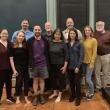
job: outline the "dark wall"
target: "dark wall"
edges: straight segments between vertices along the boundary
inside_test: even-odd
[[[7,28],[9,30],[10,34],[10,36],[11,36],[13,32],[21,28],[20,25],[21,20],[26,18],[27,19],[30,21],[30,29],[32,30],[33,25],[38,24],[42,26],[43,28],[44,23],[46,20],[46,0],[0,0],[0,28]]]
[[[71,17],[74,18],[75,23],[75,27],[79,29],[80,29],[84,28],[82,27],[89,23],[89,13],[88,15],[89,11],[89,4],[88,0],[57,0],[57,6],[58,4],[57,11],[57,15],[58,15],[57,19],[58,23],[57,21],[58,28],[59,27],[63,29],[65,28],[65,22],[67,18],[67,17]]]
[[[107,26],[105,26],[107,30],[110,30],[110,0],[95,0],[95,19],[96,21],[100,20],[105,21],[106,25]]]

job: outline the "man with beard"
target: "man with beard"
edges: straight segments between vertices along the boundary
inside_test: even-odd
[[[82,32],[81,34],[80,30],[76,29],[74,26],[74,20],[73,19],[69,17],[68,19],[67,17],[66,23],[66,27],[67,27],[63,32],[64,40],[67,44],[68,40],[68,34],[70,29],[75,28],[77,31],[78,35],[78,39],[81,40],[82,40]]]
[[[97,91],[101,90],[103,93],[104,88],[107,87],[107,81],[109,74],[110,68],[109,70],[110,66],[110,31],[106,31],[105,28],[105,22],[101,21],[97,21],[99,22],[96,22],[96,28],[95,37],[98,43],[97,53],[97,57],[95,65],[95,69],[96,81],[96,87]]]
[[[46,79],[48,78],[48,72],[47,70],[48,60],[47,56],[48,58],[48,51],[47,53],[48,48],[48,44],[47,40],[41,35],[42,30],[41,32],[41,27],[37,25],[35,25],[33,31],[35,35],[33,36],[35,37],[30,38],[27,42],[28,49],[29,53],[29,72],[30,76],[33,80],[33,85],[34,93],[35,97],[32,103],[33,103],[33,106],[35,106],[39,103],[44,104],[45,102],[44,96],[45,80]]]

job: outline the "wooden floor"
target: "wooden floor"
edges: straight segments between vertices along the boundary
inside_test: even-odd
[[[47,101],[47,103],[43,105],[39,105],[35,107],[30,104],[28,105],[23,102],[22,104],[17,104],[19,105],[13,104],[8,104],[5,100],[5,91],[3,97],[2,105],[0,105],[0,110],[110,110],[110,105],[102,98],[101,93],[96,93],[94,97],[91,101],[89,101],[82,99],[81,101],[81,105],[77,107],[75,106],[74,102],[70,103],[69,101],[68,103],[68,98],[66,94],[65,96],[60,103],[54,103],[54,100]]]

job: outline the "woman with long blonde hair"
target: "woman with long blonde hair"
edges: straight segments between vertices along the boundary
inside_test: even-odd
[[[83,43],[84,45],[84,54],[83,69],[84,71],[83,72],[85,73],[86,79],[87,88],[86,97],[88,100],[92,99],[92,98],[94,95],[94,87],[92,79],[93,69],[94,71],[94,65],[97,53],[97,42],[95,38],[94,37],[92,28],[89,26],[85,26],[84,29],[84,35],[83,33],[84,39]]]
[[[16,77],[16,81],[15,92],[17,97],[16,101],[16,105],[17,104],[21,103],[20,98],[20,97],[22,90],[22,86],[24,86],[24,90],[25,100],[28,105],[31,102],[28,99],[28,88],[29,90],[28,83],[29,79],[28,68],[28,55],[25,39],[25,33],[23,31],[19,31],[17,34],[16,39],[13,45],[11,50],[10,51],[10,61],[13,72],[13,73]]]

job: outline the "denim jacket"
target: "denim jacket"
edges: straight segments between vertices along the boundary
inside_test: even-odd
[[[84,57],[83,46],[79,41],[75,41],[75,42],[71,47],[71,44],[69,43],[67,44],[69,49],[68,48],[69,54],[69,60],[68,65],[68,69],[75,69],[76,67],[79,68],[81,67],[83,60]]]

